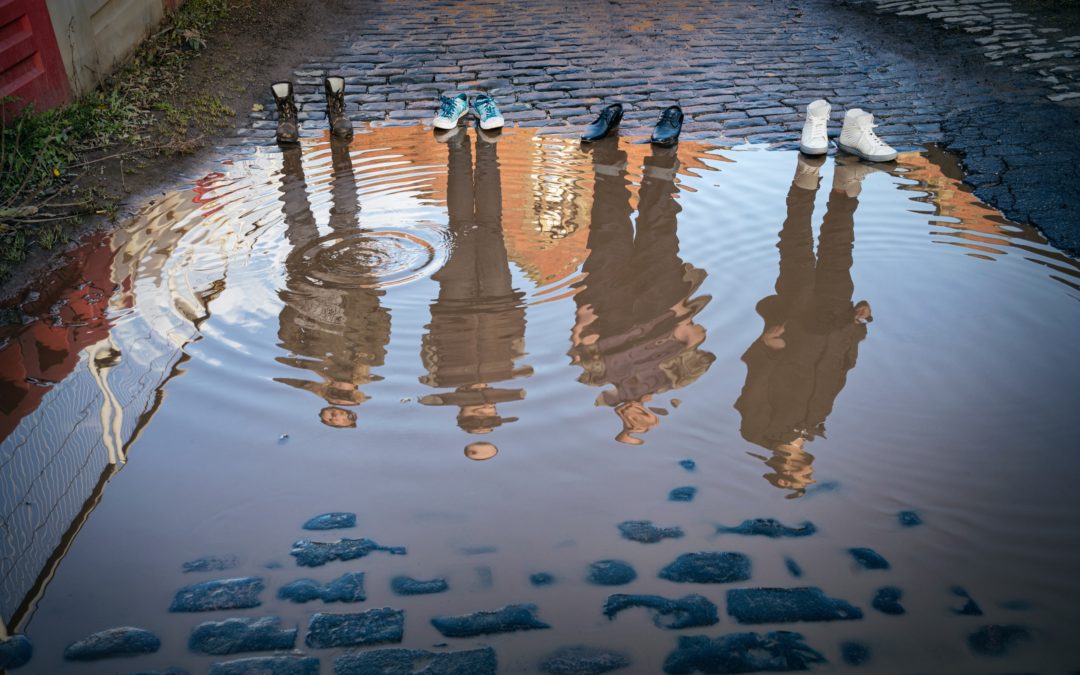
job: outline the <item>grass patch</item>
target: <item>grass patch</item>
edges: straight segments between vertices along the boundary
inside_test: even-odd
[[[33,243],[49,250],[64,242],[71,227],[81,218],[91,214],[116,214],[117,198],[79,185],[79,178],[94,164],[132,153],[186,153],[198,147],[200,136],[223,126],[236,114],[215,96],[201,95],[177,102],[176,95],[189,61],[207,46],[208,31],[235,7],[251,0],[188,0],[128,61],[92,93],[63,107],[39,112],[28,106],[14,119],[3,118],[0,140],[0,282],[8,276],[11,266],[22,261]]]

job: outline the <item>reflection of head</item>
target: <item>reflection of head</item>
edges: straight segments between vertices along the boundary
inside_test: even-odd
[[[812,464],[814,456],[803,449],[806,440],[800,437],[790,442],[779,444],[773,448],[773,456],[764,462],[775,472],[762,476],[771,484],[779,488],[793,491],[786,497],[790,499],[797,498],[804,495],[808,486],[814,483]]]
[[[337,407],[330,406],[323,408],[320,412],[320,420],[328,426],[336,428],[354,428],[356,425],[357,415],[350,411]]]
[[[490,459],[498,453],[497,447],[491,443],[483,442],[475,442],[469,444],[464,451],[465,456],[470,459],[476,461],[481,461]]]
[[[616,440],[623,443],[633,445],[641,445],[643,441],[633,436],[634,433],[646,433],[659,424],[659,418],[645,407],[642,401],[629,401],[614,408],[616,413],[623,423],[623,430],[616,436]]]

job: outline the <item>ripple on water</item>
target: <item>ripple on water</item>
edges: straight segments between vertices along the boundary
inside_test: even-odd
[[[495,550],[480,573],[503,605],[526,597],[529,572],[549,571],[564,581],[552,587],[552,643],[593,631],[646,665],[630,620],[607,625],[575,603],[587,563],[628,555],[646,587],[676,551],[657,543],[664,560],[610,548],[615,523],[632,518],[685,527],[685,550],[714,550],[711,530],[663,514],[726,513],[723,522],[770,517],[789,524],[811,519],[822,528],[790,556],[817,586],[842,589],[853,582],[842,551],[861,545],[880,550],[894,567],[865,582],[904,589],[907,613],[932,631],[946,611],[950,585],[963,584],[989,615],[1006,601],[1030,601],[1032,626],[1075,615],[1075,555],[1065,550],[1080,526],[1067,498],[1076,469],[1070,406],[1075,398],[1076,262],[1050,248],[1031,227],[1010,223],[972,197],[935,153],[904,154],[893,168],[826,158],[816,178],[798,154],[684,142],[675,156],[637,143],[580,146],[576,140],[507,129],[494,148],[470,129],[444,145],[421,129],[387,127],[338,146],[316,138],[292,149],[259,149],[161,199],[102,248],[88,250],[55,326],[52,298],[19,306],[33,320],[0,336],[30,356],[5,390],[23,395],[18,443],[47,458],[70,422],[117,455],[141,437],[136,471],[78,535],[81,553],[99,548],[111,579],[146,558],[128,552],[151,549],[175,571],[196,553],[170,554],[160,537],[202,547],[216,533],[239,533],[196,555],[234,554],[244,561],[284,556],[297,510],[355,509],[370,527],[398,533],[411,555],[384,563],[424,579],[443,571],[424,567],[481,532]],[[96,607],[84,594],[95,574],[82,555],[67,559],[32,628],[48,642],[71,606]],[[763,539],[738,542],[755,564],[755,583],[790,585],[781,550]],[[127,594],[132,616],[161,617],[159,580],[128,573],[148,591]],[[675,462],[690,455],[699,461],[692,504],[670,505],[663,498],[687,477]],[[50,531],[44,498],[16,503],[34,537]],[[144,507],[162,520],[153,543],[121,518]],[[409,513],[449,510],[470,514],[454,525],[413,519]],[[925,527],[900,530],[895,513],[903,507],[925,515]],[[195,488],[212,497],[174,506]],[[515,668],[519,642],[499,650]],[[814,626],[809,626],[810,645],[830,644]],[[34,468],[54,484],[78,485]]]

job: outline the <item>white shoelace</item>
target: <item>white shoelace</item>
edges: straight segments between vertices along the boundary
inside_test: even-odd
[[[864,133],[869,140],[874,144],[876,150],[883,150],[890,147],[882,140],[881,140],[873,130],[878,125],[872,124],[864,129]]]

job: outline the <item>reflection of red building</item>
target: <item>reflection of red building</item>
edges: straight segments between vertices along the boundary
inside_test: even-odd
[[[113,254],[104,234],[96,234],[68,256],[68,264],[49,275],[36,289],[35,299],[22,304],[18,309],[32,321],[24,325],[0,328],[0,340],[7,342],[0,350],[0,441],[6,439],[24,417],[36,409],[45,395],[77,367],[82,350],[107,337],[110,326],[106,313],[115,285],[110,277]]]

